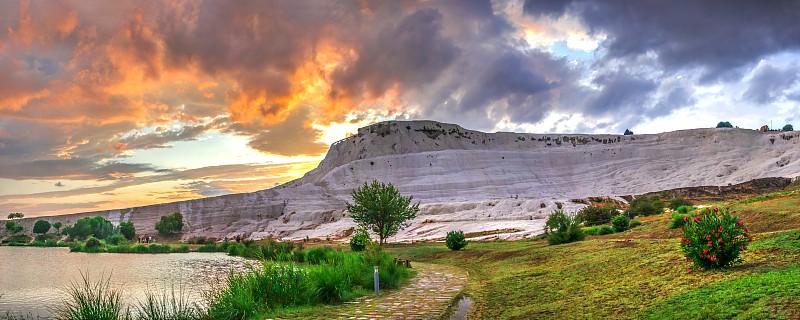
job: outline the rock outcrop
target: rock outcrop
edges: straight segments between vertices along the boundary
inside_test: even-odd
[[[725,186],[767,177],[796,177],[800,171],[800,132],[762,132],[733,128],[696,129],[646,135],[614,135],[487,133],[464,129],[457,125],[426,121],[391,121],[360,128],[358,134],[333,144],[319,166],[301,178],[274,188],[254,192],[117,210],[53,217],[69,223],[81,216],[103,215],[115,222],[133,221],[141,233],[156,233],[151,227],[160,216],[176,211],[183,213],[186,221],[185,237],[199,235],[221,237],[239,234],[255,238],[273,237],[286,239],[340,237],[354,224],[343,209],[352,189],[372,178],[392,183],[402,192],[421,202],[421,211],[417,219],[390,241],[442,238],[450,229],[471,232],[507,230],[498,237],[524,237],[541,233],[546,216],[556,208],[575,210],[585,205],[569,200],[599,196],[617,196],[696,186]]]

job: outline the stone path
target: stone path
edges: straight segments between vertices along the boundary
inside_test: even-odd
[[[338,306],[326,306],[324,319],[436,319],[442,316],[453,300],[467,283],[467,272],[462,269],[450,266],[420,263],[411,263],[418,274],[403,289],[381,292],[380,296],[366,296]]]

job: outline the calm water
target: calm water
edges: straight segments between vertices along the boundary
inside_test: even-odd
[[[47,317],[51,316],[50,310],[60,305],[66,297],[66,291],[70,286],[70,282],[82,282],[81,273],[88,274],[91,280],[99,280],[111,277],[111,286],[123,289],[123,301],[128,305],[132,306],[145,297],[145,292],[170,292],[172,286],[183,286],[185,294],[193,301],[202,302],[202,292],[208,289],[210,285],[225,278],[231,268],[238,270],[244,270],[249,261],[236,257],[230,257],[221,253],[148,254],[104,254],[70,253],[68,248],[46,248],[0,247],[0,315],[8,312],[19,315],[29,315]]]

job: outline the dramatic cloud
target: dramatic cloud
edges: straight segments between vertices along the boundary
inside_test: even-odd
[[[21,190],[19,195],[0,195],[0,206],[10,201],[28,207],[38,200],[62,197],[65,209],[124,206],[111,198],[147,195],[135,203],[183,199],[269,187],[299,174],[328,150],[326,142],[344,138],[355,126],[389,119],[429,119],[457,123],[474,130],[620,132],[628,128],[638,132],[686,127],[669,123],[681,114],[696,112],[694,119],[720,117],[735,109],[738,122],[756,127],[766,121],[764,114],[800,122],[800,114],[788,103],[799,100],[800,28],[796,23],[797,1],[0,1],[0,177],[11,183],[2,190]],[[305,163],[303,166],[281,166],[281,163]]]
[[[738,75],[743,67],[756,62],[764,56],[788,50],[800,48],[800,27],[797,23],[797,14],[800,10],[800,3],[792,0],[771,1],[767,4],[762,2],[745,0],[725,1],[703,1],[687,0],[665,1],[652,0],[634,1],[618,1],[560,0],[548,1],[526,0],[523,8],[526,13],[536,16],[560,16],[568,14],[580,17],[594,33],[605,32],[610,36],[604,46],[611,57],[622,58],[654,52],[665,68],[703,68],[705,81]]]

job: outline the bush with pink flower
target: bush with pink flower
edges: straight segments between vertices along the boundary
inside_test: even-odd
[[[742,251],[746,250],[748,243],[752,240],[748,230],[738,218],[733,216],[726,210],[715,208],[699,209],[697,217],[687,217],[682,229],[681,248],[686,258],[694,263],[695,267],[706,269],[728,267],[743,262],[739,256]]]

